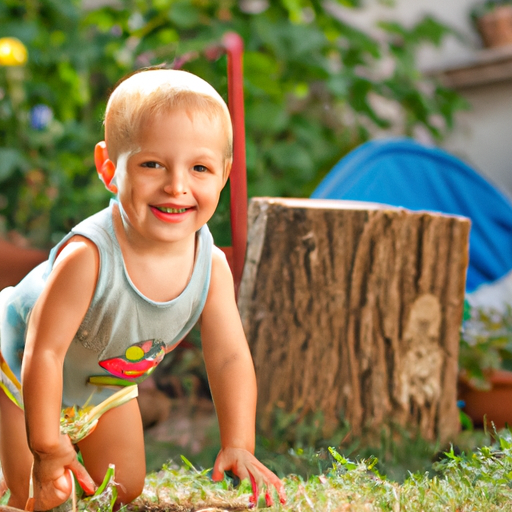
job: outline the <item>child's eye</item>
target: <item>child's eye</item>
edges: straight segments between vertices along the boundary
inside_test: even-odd
[[[202,165],[195,165],[194,168],[195,171],[202,172],[207,172],[208,170],[208,168]]]
[[[140,165],[143,167],[150,168],[157,168],[162,166],[157,162],[153,161],[149,161],[148,162],[144,162]]]

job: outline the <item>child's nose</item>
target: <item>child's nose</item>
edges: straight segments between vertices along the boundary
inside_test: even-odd
[[[166,183],[164,188],[167,193],[173,196],[176,196],[187,193],[187,179],[186,172],[179,169],[173,169],[168,172]]]

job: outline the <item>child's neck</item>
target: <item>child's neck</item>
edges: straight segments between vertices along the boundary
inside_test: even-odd
[[[141,240],[134,231],[125,225],[118,207],[113,208],[113,226],[122,254],[127,273],[137,290],[147,298],[157,302],[166,302],[174,299],[181,294],[189,282],[194,268],[196,240],[196,235],[192,233],[191,237],[174,243],[151,242],[147,240]]]

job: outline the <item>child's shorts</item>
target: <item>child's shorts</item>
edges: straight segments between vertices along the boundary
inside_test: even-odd
[[[21,391],[21,386],[17,378],[11,370],[0,352],[0,387],[5,393],[18,407],[23,408],[23,405]]]
[[[7,301],[13,289],[12,287],[8,287],[0,291],[0,387],[11,400],[19,407],[23,409],[23,404],[20,381],[21,361],[24,345],[24,326],[22,326],[21,318],[18,318],[18,313],[13,305],[7,306]]]

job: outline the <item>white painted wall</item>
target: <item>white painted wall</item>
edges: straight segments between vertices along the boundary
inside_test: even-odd
[[[446,149],[455,153],[467,161],[512,198],[512,81],[464,90],[463,95],[468,99],[472,106],[472,110],[458,115],[456,131],[448,139],[444,145]]]
[[[471,103],[472,111],[458,114],[456,131],[445,141],[444,147],[467,161],[512,197],[512,81],[502,83],[470,88],[459,91]],[[481,48],[480,40],[469,19],[469,11],[480,0],[396,0],[393,8],[385,7],[376,0],[366,0],[364,9],[355,11],[343,10],[342,16],[362,28],[373,30],[376,21],[380,19],[395,19],[407,25],[414,23],[424,15],[429,14],[457,29],[463,39],[450,36],[440,48],[426,48],[419,54],[419,67],[425,70],[438,69],[468,62]]]

